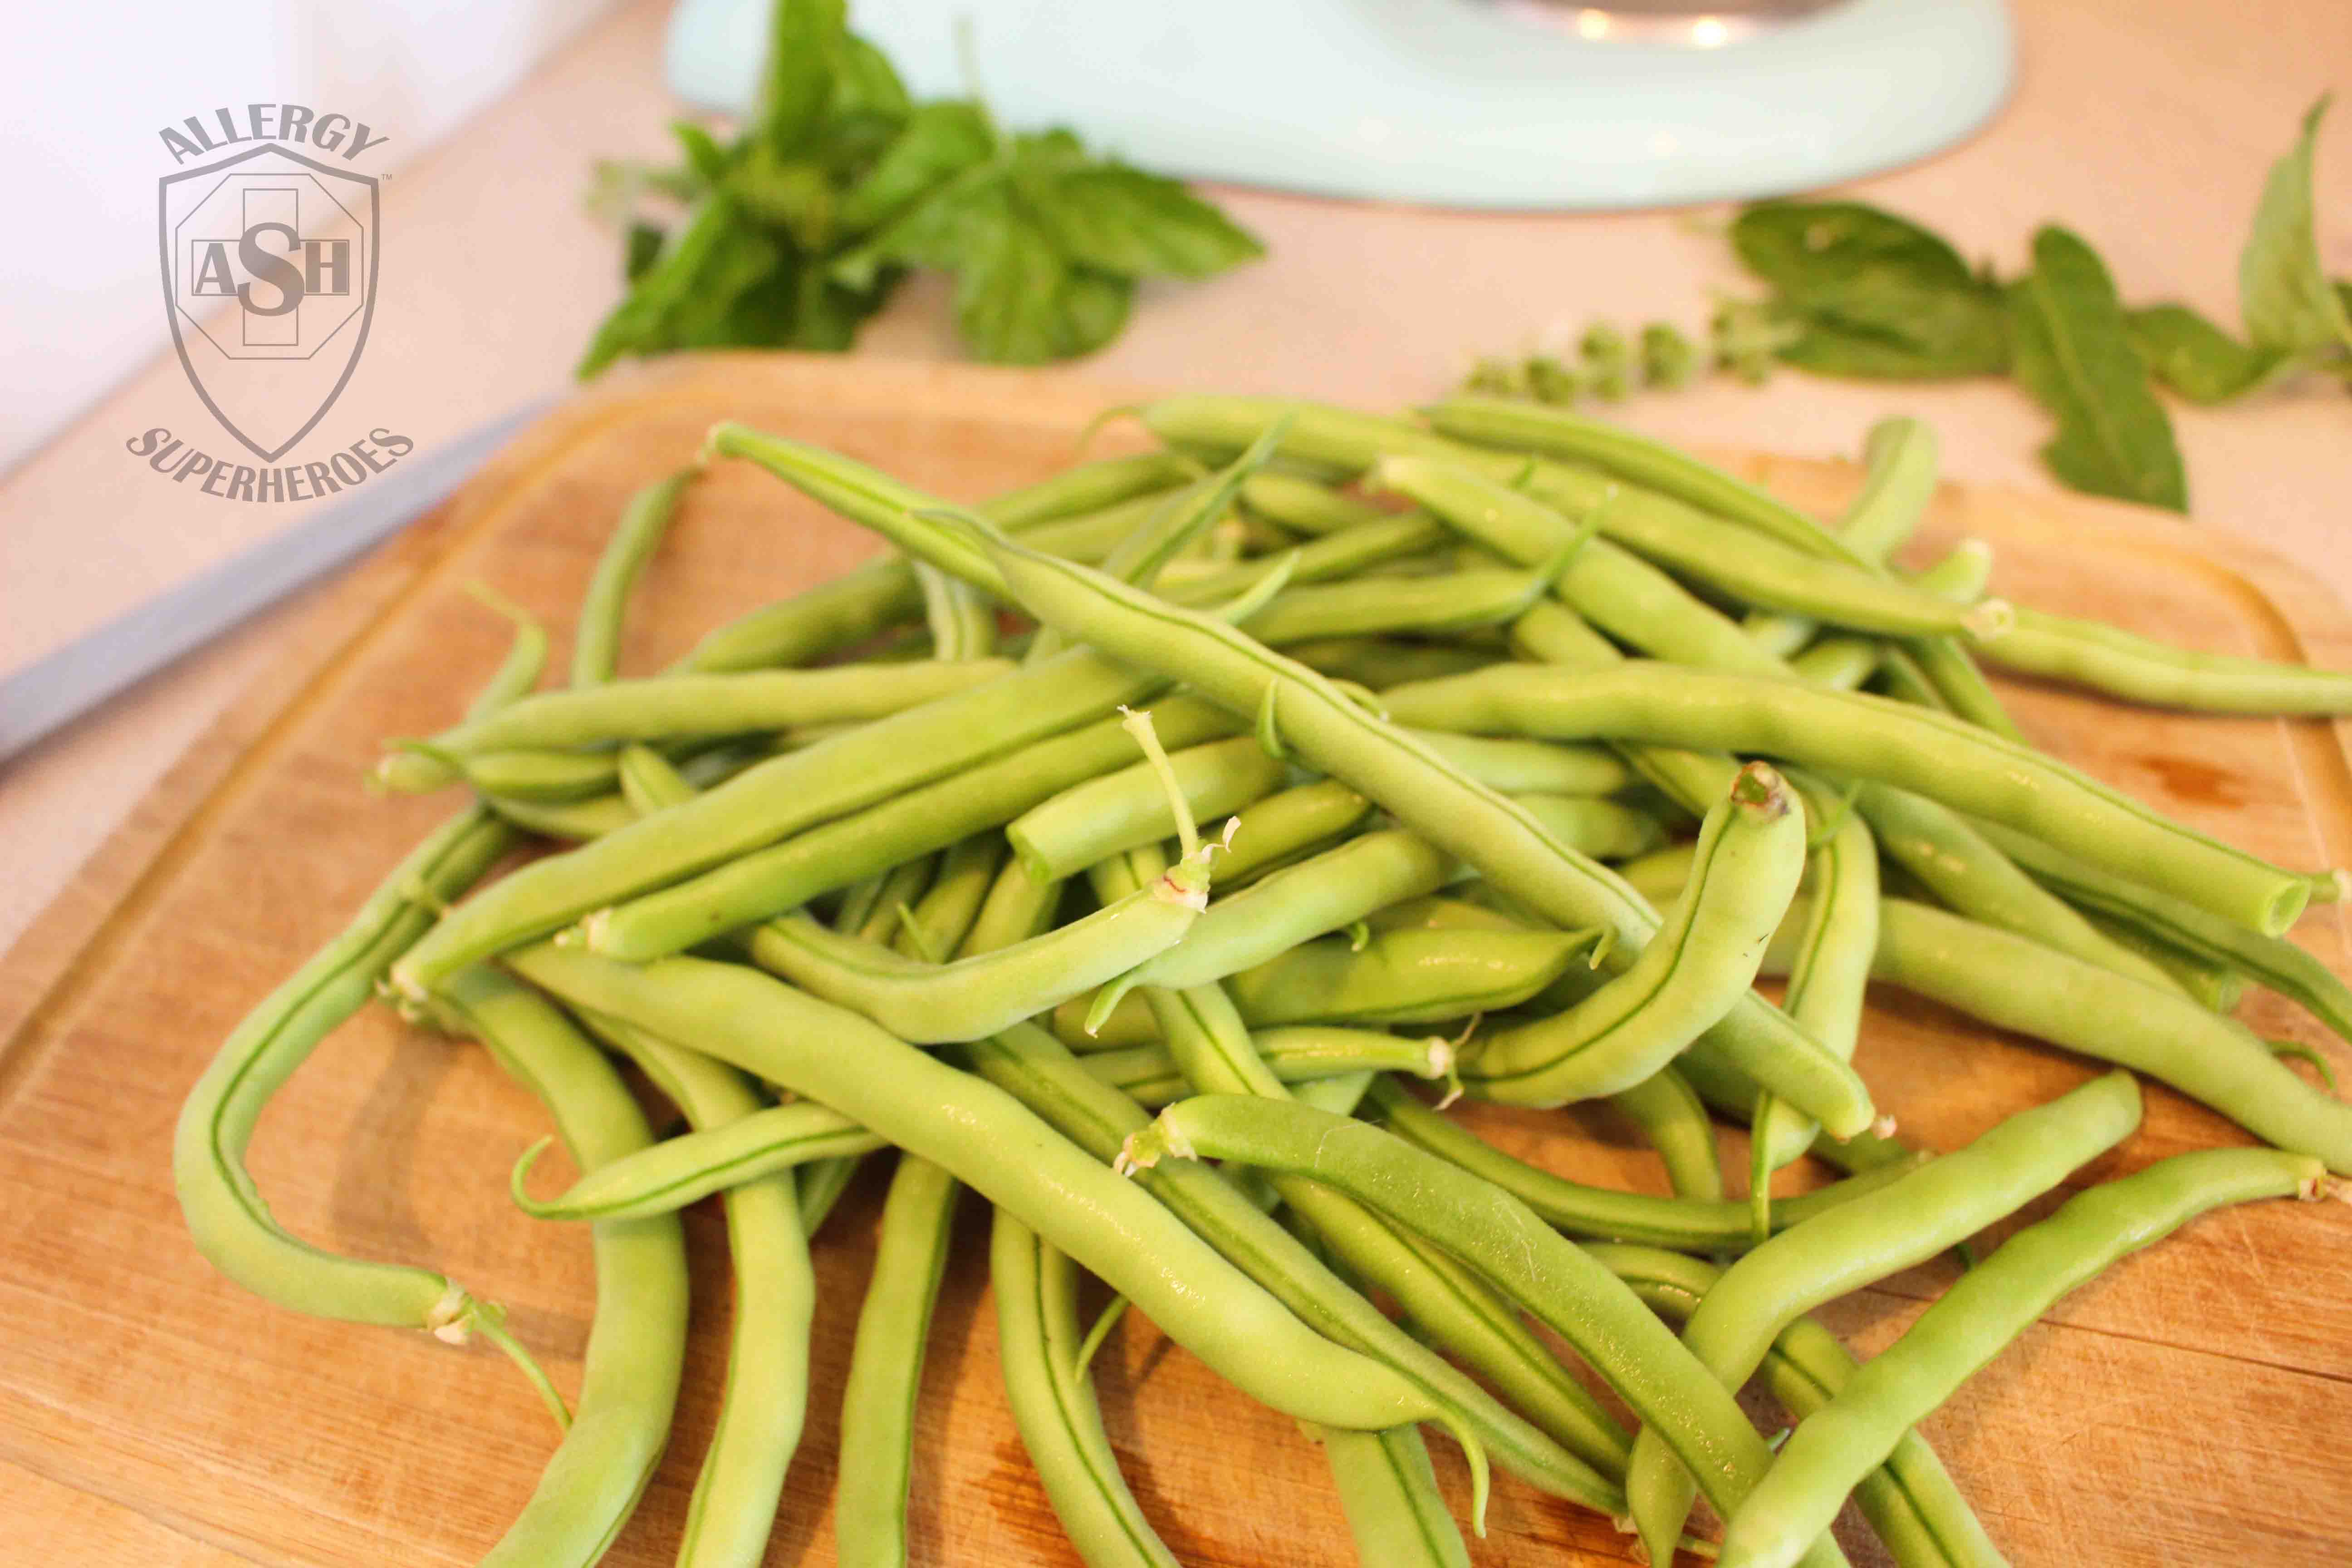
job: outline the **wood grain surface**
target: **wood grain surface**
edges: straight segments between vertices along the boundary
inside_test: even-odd
[[[300,1318],[253,1300],[213,1273],[183,1233],[168,1175],[179,1100],[238,1016],[322,942],[451,800],[371,797],[359,783],[382,738],[440,728],[499,660],[507,629],[459,590],[480,578],[566,627],[600,542],[629,490],[688,458],[715,418],[739,417],[850,451],[961,500],[1027,480],[1068,459],[1074,432],[1117,394],[1068,376],[741,356],[679,360],[603,382],[514,444],[445,509],[355,571],[287,641],[272,674],[193,752],[0,965],[0,1563],[146,1565],[462,1563],[479,1556],[526,1498],[555,1436],[532,1394],[493,1352]],[[2020,1564],[2346,1563],[2352,1549],[2339,1488],[2352,1447],[2352,1208],[2279,1204],[2209,1217],[2069,1299],[1933,1419],[1927,1431],[1997,1538]],[[543,1128],[536,1104],[475,1050],[402,1026],[380,1007],[347,1026],[291,1083],[262,1121],[251,1164],[276,1213],[297,1233],[342,1251],[429,1264],[496,1300],[567,1390],[575,1383],[593,1294],[584,1236],[521,1216],[505,1198],[507,1165]],[[1995,590],[2203,647],[2352,667],[2352,618],[2323,592],[2253,548],[2116,505],[1947,489],[1914,552],[1922,560],[1967,533],[1995,545]],[[1147,1513],[1188,1564],[1340,1563],[1352,1557],[1327,1473],[1294,1425],[1246,1403],[1133,1317],[1097,1363],[1108,1424]],[[2163,715],[2018,683],[2004,689],[2034,741],[2187,821],[2296,867],[2352,862],[2352,772],[2338,726]],[[921,1404],[912,1530],[919,1564],[1072,1563],[1003,1408],[977,1206],[949,1272]],[[715,623],[867,556],[876,543],[743,465],[722,465],[697,490],[639,594],[625,668],[651,669]],[[1885,992],[1875,994],[1858,1065],[1907,1133],[1946,1149],[2090,1076],[2088,1065]],[[768,1561],[829,1563],[836,1407],[880,1194],[870,1171],[822,1236],[810,1424]],[[709,1204],[688,1215],[699,1314],[672,1450],[610,1563],[667,1563],[721,1385],[727,1290],[724,1234]],[[1656,1161],[1602,1114],[1481,1110],[1474,1120],[1503,1145],[1581,1177],[1664,1190]],[[1631,1561],[1611,1524],[1502,1481],[1474,1560],[1493,1564]],[[1886,1345],[1953,1278],[1941,1260],[1834,1305],[1822,1315],[1862,1354]],[[2104,1179],[2180,1150],[2242,1140],[2219,1118],[2154,1089],[2144,1130],[2081,1178]],[[1835,507],[1853,476],[1835,466],[1744,458],[1748,472],[1803,506]],[[2352,1052],[2263,993],[2242,1014],[2262,1033],[2312,1043],[2349,1073]],[[2319,909],[2295,934],[2339,971],[2352,966],[2340,913]],[[1450,1496],[1467,1490],[1454,1454],[1433,1443]],[[1882,1559],[1851,1516],[1841,1530],[1860,1563]]]

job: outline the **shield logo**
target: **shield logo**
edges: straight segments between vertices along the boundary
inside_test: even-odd
[[[159,179],[159,226],[162,279],[174,344],[193,386],[221,424],[266,464],[282,456],[314,427],[349,382],[367,339],[376,291],[380,196],[376,178],[337,169],[271,143]]]

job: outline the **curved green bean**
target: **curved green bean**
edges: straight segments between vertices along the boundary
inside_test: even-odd
[[[1569,1010],[1548,1019],[1504,1030],[1474,1044],[1462,1070],[1466,1083],[1481,1097],[1520,1104],[1549,1106],[1613,1094],[1648,1079],[1723,1016],[1752,984],[1764,950],[1796,889],[1805,858],[1805,819],[1780,777],[1765,764],[1750,763],[1702,827],[1693,879],[1659,934],[1624,972]]]
[[[1737,1252],[1755,1245],[1746,1203],[1629,1193],[1576,1183],[1514,1159],[1423,1105],[1394,1082],[1377,1079],[1368,1096],[1377,1119],[1401,1138],[1507,1191],[1557,1229],[1584,1238],[1643,1244],[1694,1253]],[[1772,1200],[1771,1220],[1776,1233],[1885,1185],[1920,1163],[1927,1157],[1911,1153],[1875,1170],[1806,1194]]]
[[[1275,794],[1244,809],[1235,816],[1224,851],[1214,867],[1218,885],[1229,891],[1324,847],[1363,821],[1372,809],[1370,800],[1345,784],[1327,779]]]
[[[1983,656],[2006,668],[2075,684],[2143,704],[2210,712],[2321,716],[2352,713],[2352,672],[2200,652],[2136,636],[2116,626],[2020,608],[2013,623],[1979,641]]]
[[[805,996],[751,969],[682,957],[632,966],[545,943],[510,953],[506,962],[544,988],[669,1039],[686,1035],[699,1047],[770,1081],[836,1108],[904,1150],[936,1163],[1020,1218],[1138,1305],[1162,1329],[1254,1397],[1300,1418],[1372,1430],[1437,1416],[1428,1399],[1385,1365],[1319,1338],[1147,1195],[1102,1180],[1108,1173],[999,1089],[929,1058],[850,1012]]]
[[[1176,1568],[1176,1560],[1149,1525],[1118,1468],[1090,1382],[1075,1362],[1081,1337],[1076,1321],[1076,1274],[1068,1258],[1001,1208],[993,1214],[989,1269],[997,1321],[999,1357],[1013,1423],[1065,1533],[1088,1568]]]
[[[1034,880],[1046,881],[1071,876],[1117,854],[1175,836],[1175,818],[1169,795],[1149,762],[1140,762],[1076,783],[1023,812],[1007,825],[1004,835]],[[1169,760],[1185,800],[1197,819],[1223,818],[1265,798],[1282,784],[1286,767],[1247,736],[1171,750]]]
[[[958,952],[979,918],[1006,858],[1005,846],[1000,834],[983,831],[948,847],[933,881],[892,939],[893,950],[912,958]]]
[[[1440,1496],[1425,1445],[1416,1428],[1405,1427],[1377,1433],[1330,1431],[1319,1433],[1360,1562],[1381,1563],[1383,1568],[1470,1568],[1467,1550]]]
[[[2269,935],[2291,926],[2309,898],[2306,880],[2177,823],[2070,767],[1957,720],[1880,698],[1635,661],[1613,668],[1573,673],[1518,665],[1391,690],[1383,696],[1398,721],[1433,727],[1577,739],[1622,739],[1775,754],[1798,763],[1876,779],[2032,832],[2096,863],[2130,867],[2152,884]]]
[[[1685,1325],[1682,1342],[1727,1390],[1743,1385],[1787,1324],[1821,1304],[1934,1257],[2058,1184],[2069,1172],[2120,1142],[2140,1124],[2141,1098],[2131,1074],[2117,1071],[2007,1119],[1969,1144],[1759,1245],[1730,1267]],[[1677,1540],[1696,1490],[1659,1434],[1638,1434],[1627,1489],[1636,1524],[1654,1555]]]
[[[571,680],[575,689],[610,682],[617,670],[620,636],[625,601],[639,573],[660,544],[688,484],[698,475],[698,468],[689,467],[645,488],[632,497],[597,563],[583,603],[574,632]]]
[[[1884,1459],[1906,1433],[2056,1301],[2131,1251],[2149,1246],[2200,1215],[2223,1205],[2274,1197],[2316,1197],[2324,1181],[2316,1162],[2272,1151],[2211,1150],[2179,1155],[2072,1197],[2054,1215],[2014,1235],[1923,1313],[1896,1342],[1860,1369],[1825,1406],[1801,1421],[1763,1484],[1729,1518],[1722,1561],[1728,1568],[1777,1568],[1794,1562],[1807,1542],[1825,1527],[1862,1474]]]
[[[944,1270],[960,1188],[954,1177],[939,1166],[910,1153],[901,1155],[886,1200],[873,1270],[859,1317],[844,1391],[835,1510],[837,1554],[844,1568],[895,1568],[907,1561],[907,1504],[911,1478],[915,1413],[929,1329]]]
[[[1718,1202],[1725,1195],[1715,1130],[1703,1103],[1684,1078],[1669,1065],[1638,1085],[1609,1096],[1612,1107],[1634,1122],[1660,1156],[1666,1171],[1670,1189],[1676,1197]]]

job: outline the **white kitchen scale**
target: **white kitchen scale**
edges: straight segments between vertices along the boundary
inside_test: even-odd
[[[1061,124],[1141,165],[1177,175],[1342,197],[1501,209],[1633,207],[1746,198],[1816,187],[1920,158],[1969,133],[1999,107],[2011,80],[2012,40],[2002,0],[1612,0],[1588,6],[1547,0],[1186,0],[1148,5],[1100,0],[853,0],[851,25],[887,51],[919,97],[968,94],[968,68],[999,120],[1019,129]],[[751,99],[772,0],[680,0],[669,27],[667,67],[672,90],[701,108],[740,113]],[[956,34],[969,31],[969,68]]]

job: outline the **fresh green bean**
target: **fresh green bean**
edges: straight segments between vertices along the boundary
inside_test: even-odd
[[[2013,623],[1981,641],[1983,655],[2006,668],[2076,684],[2145,705],[2222,713],[2318,716],[2352,713],[2352,672],[2200,652],[2145,638],[2117,627],[2020,607]]]
[[[965,663],[987,658],[995,651],[997,629],[994,605],[975,589],[921,562],[913,568],[924,607],[925,623],[930,637],[933,660]],[[1029,662],[1038,662],[1045,656],[1033,645]]]
[[[1937,478],[1938,443],[1932,427],[1914,419],[1896,417],[1881,421],[1869,430],[1864,447],[1864,472],[1862,484],[1832,531],[1854,558],[1865,565],[1881,565],[1910,537],[1933,496]],[[1782,658],[1792,654],[1812,637],[1818,626],[1807,617],[1751,611],[1742,627],[1752,639]]]
[[[1693,880],[1659,934],[1627,970],[1570,1009],[1548,1019],[1503,1030],[1473,1046],[1463,1069],[1466,1083],[1482,1097],[1530,1105],[1555,1105],[1617,1093],[1650,1078],[1722,1017],[1752,984],[1767,943],[1796,889],[1805,856],[1805,819],[1780,776],[1762,763],[1749,763],[1702,828]]]
[[[930,1045],[979,1039],[1120,976],[1176,946],[1199,919],[1207,880],[1197,862],[1175,868],[1150,887],[1079,921],[992,952],[941,965],[911,960],[878,944],[835,933],[803,914],[762,923],[751,936],[750,955],[761,966],[819,997],[855,1009],[909,1043]]]
[[[902,912],[926,894],[938,867],[936,853],[919,853],[873,878],[854,884],[836,920],[840,932],[865,943],[882,945],[889,943],[903,926]]]
[[[1437,730],[1414,731],[1414,739],[1465,774],[1498,791],[1516,795],[1529,793],[1555,795],[1598,796],[1612,794],[1634,783],[1634,775],[1623,760],[1606,748],[1462,735]]]
[[[527,612],[479,583],[467,584],[469,595],[514,624],[514,632],[506,658],[468,706],[467,719],[481,719],[531,692],[543,671],[550,647],[546,628]]]
[[[1066,1258],[1001,1208],[994,1213],[990,1250],[991,1281],[997,1319],[999,1356],[1013,1422],[1065,1534],[1088,1568],[1176,1568],[1176,1560],[1152,1530],[1120,1473],[1091,1384],[1077,1364],[1076,1272]]]
[[[805,1413],[815,1283],[793,1176],[782,1173],[730,1184],[724,1202],[735,1289],[723,1400],[689,1505],[677,1558],[679,1568],[755,1568],[766,1552],[790,1460],[799,1442]],[[654,1040],[618,1022],[589,1016],[590,1026],[622,1047],[700,1133],[737,1126],[761,1110],[762,1101],[740,1073],[706,1057]],[[594,1167],[587,1180],[659,1150],[659,1145]]]
[[[635,492],[597,563],[580,612],[573,640],[571,683],[577,689],[610,682],[617,670],[621,629],[625,602],[635,579],[665,536],[685,491],[699,470],[689,467]]]
[[[686,1035],[709,1053],[842,1111],[908,1152],[938,1164],[1026,1223],[1139,1306],[1164,1331],[1260,1401],[1304,1419],[1372,1430],[1437,1415],[1428,1399],[1383,1364],[1321,1340],[1143,1193],[1122,1196],[1105,1170],[1000,1089],[929,1058],[847,1011],[816,1001],[748,968],[680,957],[632,966],[544,943],[511,952],[505,962],[543,987],[668,1039]]]
[[[245,1153],[264,1107],[330,1033],[366,1004],[391,964],[432,925],[437,910],[484,875],[513,842],[507,826],[478,806],[446,822],[394,868],[341,931],[237,1025],[190,1092],[179,1114],[173,1152],[173,1182],[184,1220],[199,1250],[222,1272],[255,1294],[284,1307],[341,1321],[422,1329],[457,1343],[496,1313],[447,1279],[427,1269],[339,1256],[296,1238],[273,1219],[245,1163]]]
[[[1883,644],[1868,637],[1844,636],[1824,638],[1790,658],[1790,668],[1798,677],[1813,684],[1836,690],[1850,691],[1861,688],[1875,674],[1882,658]]]
[[[1563,555],[1528,570],[1469,569],[1426,576],[1360,577],[1345,582],[1288,588],[1244,622],[1252,636],[1271,647],[1349,637],[1438,633],[1512,623],[1546,591],[1569,561]]]
[[[1678,669],[1635,661],[1608,670],[1570,673],[1517,665],[1384,693],[1396,719],[1430,727],[1580,740],[1621,739],[1759,752],[1885,782],[2028,831],[2096,863],[2131,868],[2152,884],[2269,935],[2291,926],[2309,898],[2306,880],[2172,821],[2071,767],[1958,721],[1883,699],[1707,671]]]
[[[994,878],[982,902],[962,941],[962,952],[969,956],[992,952],[1051,930],[1065,889],[1063,881],[1038,883],[1016,859],[1008,856]]]
[[[1292,531],[1319,536],[1337,532],[1391,515],[1368,502],[1345,494],[1309,479],[1278,471],[1265,471],[1252,475],[1243,485],[1240,498],[1244,508]]]
[[[1007,825],[1004,835],[1031,877],[1042,882],[1070,877],[1114,855],[1173,837],[1175,820],[1171,802],[1152,767],[1139,762],[1076,783],[1024,811]],[[1286,769],[1249,737],[1182,747],[1170,755],[1178,784],[1191,810],[1199,820],[1226,816],[1266,797],[1281,785]]]
[[[1620,860],[1649,852],[1665,843],[1666,830],[1657,818],[1642,810],[1612,800],[1559,795],[1512,791],[1508,793],[1515,803],[1526,809],[1557,839],[1598,860]]]
[[[907,1561],[907,1504],[911,1478],[915,1415],[928,1333],[943,1274],[960,1188],[953,1176],[938,1165],[909,1153],[901,1155],[886,1200],[873,1271],[861,1310],[844,1391],[835,1512],[838,1558],[845,1568],[891,1568]]]
[[[528,1177],[545,1144],[535,1144],[520,1158],[510,1176],[510,1193],[517,1205],[536,1217],[564,1221],[635,1217],[674,1212],[704,1197],[823,1160],[851,1160],[883,1148],[882,1140],[840,1113],[812,1102],[797,1100],[759,1110],[725,1124],[662,1140],[645,1152],[607,1163],[582,1176],[562,1194],[548,1200],[530,1199],[526,1191]],[[627,1027],[591,1016],[599,1027]]]
[[[1509,1194],[1370,1125],[1256,1096],[1209,1095],[1172,1105],[1126,1145],[1125,1166],[1148,1169],[1165,1156],[1223,1159],[1312,1176],[1444,1247],[1480,1271],[1562,1337],[1602,1375],[1644,1423],[1643,1434],[1662,1434],[1707,1485],[1710,1500],[1727,1515],[1754,1488],[1769,1460],[1766,1447],[1724,1387],[1643,1308],[1629,1289]]]
[[[1467,672],[1499,661],[1496,652],[1455,640],[1432,643],[1368,637],[1347,637],[1308,641],[1292,645],[1284,651],[1299,664],[1335,680],[1349,680],[1375,691],[1392,685]],[[1528,617],[1524,615],[1514,626],[1524,625]]]
[[[1879,783],[1864,783],[1854,799],[1854,809],[1865,819],[1886,854],[1955,912],[2007,930],[2090,963],[2164,988],[2176,988],[2160,968],[2102,934],[2063,900],[2046,891],[1958,813],[1927,797]]]
[[[791,835],[1095,720],[1119,702],[1142,700],[1160,685],[1081,649],[1049,665],[1012,674],[761,763],[696,799],[611,834],[585,849],[524,867],[449,913],[394,968],[392,979],[401,994],[420,999],[437,979],[473,961],[544,934],[618,900],[700,872]]]
[[[2279,1197],[2315,1198],[2325,1183],[2316,1162],[2271,1151],[2209,1150],[2179,1155],[2073,1197],[2051,1217],[2012,1236],[1989,1260],[1968,1272],[1892,1345],[1854,1373],[1826,1406],[1802,1420],[1763,1485],[1730,1515],[1722,1562],[1729,1568],[1780,1568],[1831,1521],[1859,1477],[1885,1458],[1906,1432],[2063,1296],[2090,1280],[2122,1256],[2153,1244],[2198,1215],[2223,1205]]]
[[[1713,1202],[1723,1199],[1724,1190],[1715,1130],[1703,1103],[1681,1075],[1668,1065],[1641,1083],[1609,1096],[1611,1106],[1634,1122],[1659,1154],[1666,1171],[1670,1189],[1676,1197]]]
[[[543,837],[583,844],[616,833],[639,818],[620,794],[611,793],[579,801],[546,802],[499,795],[482,796],[483,805],[505,822]]]
[[[1407,929],[1433,931],[1452,930],[1514,931],[1528,929],[1525,923],[1499,910],[1468,900],[1437,895],[1399,901],[1366,918],[1367,929],[1375,933]]]
[[[2095,912],[2083,916],[2103,938],[2144,962],[2168,987],[2187,994],[2210,1011],[2225,1015],[2232,1013],[2245,994],[2246,977],[2229,966],[2172,945],[2138,925]]]
[[[1377,1433],[1330,1431],[1319,1433],[1360,1562],[1381,1563],[1385,1568],[1469,1568],[1470,1558],[1457,1529],[1444,1509],[1426,1448],[1417,1428],[1405,1427]]]
[[[1870,825],[1851,810],[1843,810],[1810,856],[1814,892],[1796,957],[1792,960],[1785,1005],[1793,1020],[1832,1052],[1850,1061],[1858,1044],[1865,992],[1877,938],[1879,889],[1877,853]],[[1769,1234],[1769,1187],[1772,1173],[1800,1157],[1816,1140],[1816,1124],[1767,1094],[1759,1103],[1751,1131],[1750,1201],[1759,1239]],[[1820,809],[1817,788],[1808,801]]]
[[[1294,563],[1287,582],[1295,587],[1353,577],[1388,563],[1410,561],[1446,541],[1448,531],[1427,513],[1379,514],[1346,530],[1310,541],[1290,553]],[[1181,574],[1171,568],[1156,590],[1173,602],[1199,605],[1221,602],[1244,591],[1264,569],[1261,562],[1248,562]]]
[[[946,849],[931,886],[911,910],[912,921],[903,923],[892,941],[894,950],[907,956],[957,952],[975,922],[1007,857],[1002,835],[982,832]]]
[[[2005,1562],[1932,1451],[1916,1433],[1906,1433],[1880,1467],[1858,1482],[1853,1493],[1865,1517],[1901,1568],[2003,1568]],[[1853,1376],[1857,1364],[1832,1333],[1810,1317],[1799,1317],[1785,1328],[1764,1360],[1766,1380],[1776,1399],[1801,1420],[1829,1403]],[[1585,1251],[1626,1281],[1651,1308],[1678,1323],[1687,1321],[1723,1271],[1710,1262],[1662,1249],[1612,1243],[1593,1243]]]
[[[1073,632],[1111,655],[1174,672],[1230,710],[1272,716],[1285,740],[1320,770],[1363,791],[1408,826],[1475,867],[1492,882],[1564,928],[1597,925],[1617,933],[1621,966],[1655,928],[1655,913],[1619,879],[1554,840],[1523,810],[1452,768],[1315,675],[1218,623],[1162,605],[1078,568],[992,542],[989,551],[1031,612],[1066,622]],[[1750,1071],[1843,1137],[1863,1130],[1875,1118],[1861,1081],[1759,999],[1741,1004],[1710,1037]]]
[[[682,1230],[674,1216],[602,1222],[594,1228],[598,1300],[587,1345],[575,1417],[521,1512],[481,1562],[492,1568],[584,1568],[597,1561],[627,1521],[666,1447],[682,1372],[688,1321],[688,1285]],[[588,1169],[650,1145],[653,1135],[632,1095],[604,1058],[544,997],[502,974],[478,968],[455,975],[435,1000],[436,1016],[479,1040],[507,1070],[548,1105],[576,1163]]]
[[[1727,1391],[1744,1384],[1786,1325],[1821,1304],[1933,1257],[2057,1184],[2070,1171],[2117,1144],[2140,1124],[2140,1093],[2129,1073],[2116,1072],[2006,1120],[1961,1150],[1920,1165],[1887,1185],[1830,1210],[1801,1228],[1784,1232],[1743,1256],[1706,1295],[1685,1329],[1681,1342]],[[1636,1523],[1655,1561],[1674,1548],[1696,1489],[1659,1432],[1646,1430],[1637,1436],[1627,1490]]]
[[[1651,1245],[1692,1253],[1738,1252],[1755,1244],[1745,1203],[1627,1193],[1575,1183],[1513,1159],[1426,1107],[1393,1082],[1381,1080],[1369,1092],[1373,1115],[1400,1137],[1508,1192],[1555,1227],[1575,1237]],[[1778,1232],[1885,1184],[1916,1165],[1923,1156],[1906,1155],[1893,1163],[1811,1193],[1772,1200],[1772,1225]]]
[[[1133,755],[1133,741],[1113,716],[1001,756],[733,859],[698,876],[594,914],[584,933],[591,950],[634,962],[667,954],[797,906],[819,894],[1010,820],[1064,789],[1117,768]],[[1164,742],[1183,747],[1231,730],[1233,721],[1199,699],[1178,697],[1161,701],[1151,710]],[[716,799],[716,792],[645,824],[654,826]]]
[[[2263,936],[2221,919],[2190,903],[2090,865],[2039,841],[1992,824],[1979,822],[1976,826],[2031,875],[2079,907],[2135,924],[2163,942],[2214,963],[2236,969],[2299,1003],[2341,1037],[2352,1041],[2352,987],[2298,945],[2283,938]]]
[[[1218,887],[1229,890],[1320,847],[1360,823],[1372,810],[1370,801],[1348,785],[1334,780],[1322,780],[1270,795],[1237,813],[1225,852],[1215,867]]]
[[[1899,645],[1940,699],[1939,707],[2011,741],[2023,743],[2022,735],[1987,681],[1967,647],[1953,637],[1906,638]],[[1913,579],[1916,587],[1958,605],[1974,605],[1981,598],[1991,563],[1991,552],[1981,541],[1964,540],[1944,559]],[[1979,629],[1979,636],[1995,637],[2014,619],[2014,606],[2004,606],[2004,612],[1988,618]]]

